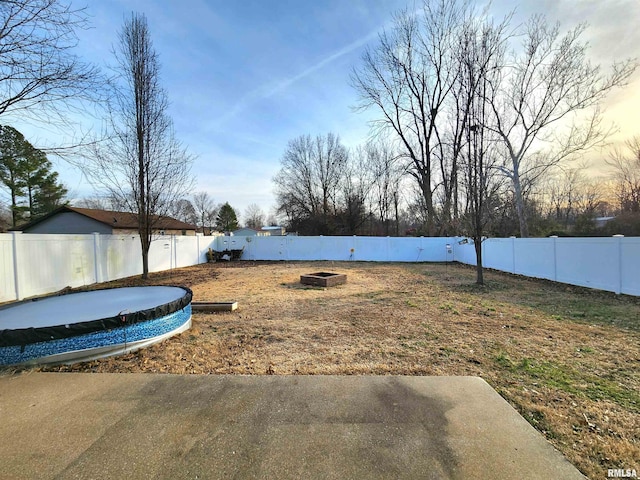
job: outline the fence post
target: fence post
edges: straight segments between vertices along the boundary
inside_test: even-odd
[[[21,300],[20,278],[18,256],[18,248],[19,236],[23,233],[16,231],[12,231],[12,249],[13,259],[14,281],[14,287],[16,300]]]
[[[515,255],[516,248],[515,250],[516,237],[514,236],[509,237],[512,239],[511,245],[512,251],[512,273],[516,275],[516,253]]]
[[[618,274],[618,280],[615,293],[620,295],[622,292],[622,264],[623,260],[622,255],[622,240],[625,235],[617,234],[612,236],[618,240],[616,241],[617,247],[617,254],[618,260],[617,264]]]
[[[102,283],[102,277],[100,269],[99,255],[100,249],[100,240],[99,233],[93,231],[93,251],[94,265],[95,279],[95,283]]]
[[[174,269],[178,268],[178,254],[177,249],[178,251],[178,242],[177,235],[172,235],[173,251],[173,267]]]
[[[553,240],[553,281],[557,281],[557,246],[556,244],[558,236],[554,236],[549,237]]]

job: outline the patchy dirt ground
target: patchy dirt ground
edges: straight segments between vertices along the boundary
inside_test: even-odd
[[[461,265],[342,263],[325,262],[293,263],[239,262],[202,265],[153,275],[145,284],[179,284],[191,287],[196,301],[238,301],[239,309],[234,313],[194,314],[192,329],[160,344],[129,355],[65,367],[48,367],[55,371],[116,372],[165,372],[185,374],[329,374],[476,375],[485,379],[590,479],[606,478],[607,468],[640,468],[640,299],[489,272],[485,288],[474,285],[474,270]],[[349,275],[347,284],[326,289],[300,285],[300,274],[331,270]],[[127,279],[119,285],[144,284],[140,279]]]

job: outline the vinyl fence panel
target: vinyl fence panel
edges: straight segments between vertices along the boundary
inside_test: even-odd
[[[16,299],[16,286],[15,281],[16,277],[16,273],[14,269],[15,264],[14,259],[14,247],[13,234],[0,234],[0,302],[4,302]]]
[[[149,253],[149,270],[155,272],[192,265],[206,261],[206,250],[244,250],[242,258],[246,260],[306,261],[441,262],[456,261],[475,266],[475,245],[468,239],[458,238],[336,237],[257,236],[247,237],[205,237],[165,236],[154,238]],[[0,303],[53,292],[68,287],[75,287],[142,274],[141,248],[138,235],[71,235],[25,234],[16,232],[0,235]],[[613,237],[609,238],[585,238],[487,239],[482,243],[484,266],[497,270],[615,292],[640,296],[640,238]]]
[[[547,279],[564,283],[631,295],[640,295],[640,238],[634,237],[559,238],[552,237],[548,238],[521,239],[517,238],[503,239],[488,239],[483,242],[483,263],[484,267],[531,277]],[[455,260],[467,264],[476,265],[474,247],[470,240],[461,238],[456,241],[454,253]],[[461,244],[464,240],[469,243]]]

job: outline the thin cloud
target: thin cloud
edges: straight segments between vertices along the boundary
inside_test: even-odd
[[[377,37],[379,30],[376,30],[340,49],[297,75],[284,80],[283,80],[274,87],[267,91],[263,98],[267,98],[285,90],[295,83],[304,78],[309,76],[329,64],[361,47],[376,37]]]
[[[377,29],[336,51],[303,71],[293,76],[279,81],[280,82],[263,85],[253,90],[244,96],[228,111],[214,122],[215,127],[219,127],[240,113],[247,109],[250,105],[259,100],[266,99],[283,92],[296,83],[355,50],[363,46],[376,37],[381,29]]]

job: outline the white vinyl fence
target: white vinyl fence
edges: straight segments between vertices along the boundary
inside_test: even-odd
[[[142,273],[140,241],[137,235],[66,235],[13,233],[0,235],[0,302],[16,300],[58,291],[68,286],[75,287],[114,280]],[[243,250],[242,260],[304,260],[428,262],[453,261],[453,253],[445,247],[454,239],[440,238],[344,237],[299,237],[295,236],[269,237],[235,237],[168,236],[155,238],[149,251],[149,271],[156,272],[205,262],[208,248],[216,250]]]
[[[141,249],[139,237],[135,235],[101,235],[97,234],[81,235],[25,234],[16,232],[9,234],[0,234],[0,302],[16,300],[57,291],[69,286],[74,287],[109,281],[142,273]],[[206,252],[212,241],[212,237],[186,236],[167,236],[154,238],[149,253],[149,270],[153,272],[192,265],[206,261]]]
[[[564,283],[631,295],[640,296],[640,237],[616,237],[605,238],[533,238],[529,239],[511,238],[488,238],[482,243],[483,255],[483,265],[488,268],[531,277],[547,279]],[[453,246],[455,260],[467,264],[476,265],[474,246],[471,242],[464,244],[454,241]]]
[[[216,237],[215,250],[243,250],[242,260],[304,260],[308,261],[319,260],[346,261],[403,262],[436,262],[453,261],[453,251],[447,253],[447,245],[451,245],[455,239],[444,237],[429,238],[419,237],[371,237],[349,236],[321,236],[317,237],[297,236],[258,236],[246,237]]]
[[[149,254],[149,269],[153,272],[188,266],[205,262],[208,248],[216,250],[243,250],[242,260],[259,260],[309,261],[316,260],[394,262],[439,262],[454,261],[475,265],[475,253],[473,243],[463,243],[463,238],[321,237],[274,236],[270,237],[240,237],[165,236],[154,239]],[[25,234],[17,233],[0,234],[0,303],[58,291],[68,286],[75,287],[118,279],[142,273],[140,242],[137,235],[71,235]],[[633,295],[640,296],[640,237],[584,238],[488,239],[482,243],[484,265],[489,268],[527,276]]]

